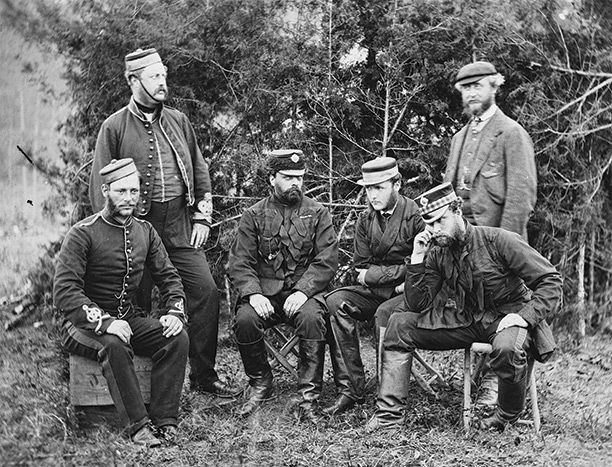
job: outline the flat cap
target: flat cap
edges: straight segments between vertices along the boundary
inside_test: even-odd
[[[124,158],[120,159],[114,159],[107,165],[102,168],[99,173],[104,184],[110,184],[115,181],[122,179],[137,172],[136,166],[132,158]]]
[[[155,48],[144,49],[139,49],[130,53],[125,56],[125,62],[126,72],[130,73],[132,72],[136,72],[156,63],[162,63],[161,58]]]
[[[275,173],[279,172],[285,175],[294,176],[303,176],[305,172],[305,160],[303,152],[297,149],[281,149],[277,150],[274,150],[268,153],[268,168],[271,172]]]
[[[396,159],[389,157],[380,157],[362,164],[362,179],[357,181],[358,184],[364,186],[379,184],[392,178],[399,174],[399,172]]]
[[[470,84],[478,81],[484,77],[497,74],[497,71],[493,64],[485,61],[479,61],[463,66],[458,72],[455,80],[455,84],[462,85]]]
[[[431,223],[443,216],[451,203],[457,199],[457,196],[450,182],[446,182],[431,189],[417,197],[415,201],[419,207],[419,211],[425,223]]]

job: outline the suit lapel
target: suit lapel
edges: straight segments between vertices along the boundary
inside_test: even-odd
[[[395,243],[398,236],[404,214],[406,203],[404,197],[399,195],[397,205],[392,215],[389,219],[385,231],[380,238],[380,242],[373,250],[376,256],[380,258],[384,257]],[[374,220],[378,225],[378,219]]]
[[[487,125],[482,129],[483,133],[474,163],[469,177],[469,185],[473,184],[474,180],[484,164],[485,163],[498,136],[503,132],[502,125],[504,115],[499,107]]]

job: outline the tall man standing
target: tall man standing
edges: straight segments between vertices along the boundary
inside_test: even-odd
[[[377,343],[383,335],[389,313],[376,312],[382,306],[391,312],[403,299],[404,278],[406,269],[404,259],[412,254],[414,236],[422,230],[424,226],[415,201],[400,195],[401,179],[395,158],[379,157],[362,165],[362,179],[357,182],[365,188],[370,207],[361,213],[355,226],[354,247],[354,266],[356,270],[358,284],[338,289],[327,295],[326,299],[331,327],[328,331],[331,357],[335,380],[339,393],[335,402],[323,411],[331,415],[344,412],[364,400],[365,384],[364,366],[360,355],[357,322],[371,320],[377,314],[376,331]]]
[[[189,321],[188,332],[190,339],[190,371],[191,388],[230,398],[234,393],[224,382],[220,381],[214,368],[217,349],[219,306],[218,292],[202,248],[209,235],[212,212],[212,196],[208,167],[198,147],[194,131],[186,116],[181,112],[164,104],[168,94],[166,83],[167,70],[156,50],[152,48],[131,53],[125,57],[125,76],[132,93],[129,104],[107,118],[101,127],[97,140],[90,182],[89,196],[94,211],[101,209],[104,201],[99,189],[100,183],[99,170],[113,159],[133,158],[142,178],[142,195],[136,211],[138,216],[150,222],[159,234],[182,280],[186,296],[186,309]],[[149,275],[145,273],[138,299],[145,306],[150,305],[152,284]]]
[[[490,62],[475,62],[462,67],[457,74],[455,86],[461,93],[465,113],[470,117],[470,122],[453,137],[444,180],[452,183],[457,193],[463,200],[463,215],[474,225],[498,227],[517,233],[527,238],[527,222],[534,208],[536,200],[537,177],[532,140],[525,130],[515,121],[504,114],[495,104],[495,96],[504,79]]]
[[[472,225],[499,227],[520,234],[527,240],[527,223],[536,203],[537,177],[532,140],[525,130],[515,121],[504,114],[495,104],[495,96],[504,79],[490,62],[479,61],[466,65],[459,70],[455,82],[455,87],[461,94],[465,113],[471,120],[452,139],[449,158],[444,180],[452,183],[463,202],[463,215]],[[489,370],[487,356],[477,403],[484,405],[495,405],[497,396],[497,379]]]
[[[152,421],[158,431],[157,436],[173,438],[176,431],[180,397],[187,363],[188,337],[184,329],[184,295],[179,275],[171,263],[159,236],[149,222],[132,217],[139,195],[139,177],[134,162],[129,158],[114,162],[100,170],[101,192],[106,201],[104,209],[72,227],[65,238],[59,254],[54,281],[54,304],[66,317],[63,325],[64,345],[68,351],[100,362],[113,400],[127,433],[135,443],[152,447],[161,444],[149,427]],[[145,311],[135,305],[135,294],[146,265],[161,291],[161,304],[164,314],[159,320],[147,317]],[[150,408],[147,412],[140,390],[132,359],[134,354],[152,357]]]
[[[401,426],[404,420],[403,409],[408,397],[408,381],[414,349],[445,350],[467,348],[474,342],[486,342],[492,344],[491,367],[499,378],[499,399],[495,413],[481,423],[484,428],[502,429],[519,418],[524,408],[530,360],[534,358],[544,362],[555,348],[554,337],[545,319],[558,311],[563,295],[561,274],[519,235],[500,228],[473,226],[464,220],[461,209],[462,200],[456,196],[450,183],[444,183],[421,195],[417,201],[427,228],[415,237],[413,250],[407,270],[405,285],[405,312],[391,314],[383,343],[382,372],[376,412],[366,427],[371,430]],[[453,310],[432,307],[432,302],[445,283],[455,295],[459,306]]]
[[[338,264],[338,246],[329,211],[319,203],[303,195],[302,190],[305,162],[302,150],[273,150],[268,161],[269,182],[272,188],[271,194],[243,212],[235,241],[230,252],[228,272],[239,294],[234,327],[236,339],[250,386],[245,403],[240,410],[240,415],[246,416],[254,411],[264,402],[274,396],[272,373],[267,357],[264,341],[264,329],[283,322],[291,323],[299,337],[298,391],[301,398],[298,409],[299,418],[315,422],[319,419],[317,407],[322,387],[326,332],[324,292],[336,272]]]

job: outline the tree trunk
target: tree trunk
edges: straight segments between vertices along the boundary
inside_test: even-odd
[[[581,233],[579,239],[579,252],[577,266],[578,281],[576,299],[576,306],[578,322],[578,337],[580,342],[582,342],[586,335],[585,318],[585,293],[584,274],[585,268],[586,242],[586,237],[585,233]]]

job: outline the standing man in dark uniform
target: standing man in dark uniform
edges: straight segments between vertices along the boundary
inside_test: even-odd
[[[324,292],[336,272],[338,264],[337,238],[333,228],[329,211],[319,203],[303,195],[302,188],[305,171],[304,154],[299,150],[279,150],[271,152],[268,164],[269,178],[273,193],[243,212],[236,238],[229,256],[229,274],[239,294],[234,329],[237,342],[250,386],[246,402],[240,410],[241,416],[247,416],[274,395],[272,372],[268,363],[264,339],[264,329],[287,321],[294,327],[299,338],[298,391],[301,397],[297,412],[300,418],[315,422],[319,419],[317,408],[322,386],[326,329]]]
[[[190,346],[191,388],[230,398],[235,393],[224,382],[220,381],[214,367],[217,349],[219,310],[218,292],[202,248],[209,235],[212,212],[212,196],[208,167],[198,147],[194,131],[186,116],[180,111],[164,105],[168,93],[166,82],[167,70],[155,49],[138,50],[125,56],[125,75],[133,95],[128,105],[106,119],[101,128],[98,136],[91,175],[89,195],[94,211],[101,209],[104,201],[99,190],[100,183],[99,170],[113,159],[132,157],[143,179],[141,197],[135,214],[149,221],[160,235],[172,262],[180,274],[185,292]],[[145,273],[138,301],[145,306],[150,306],[152,285],[149,275]]]
[[[413,251],[406,271],[404,311],[390,316],[383,344],[382,373],[375,416],[367,424],[367,430],[398,428],[404,423],[403,409],[408,399],[408,382],[414,349],[445,350],[467,348],[474,342],[486,342],[492,344],[491,367],[499,379],[499,395],[496,412],[481,422],[481,427],[503,430],[506,425],[517,421],[524,409],[530,362],[533,358],[543,361],[547,360],[555,348],[555,342],[546,319],[558,311],[563,295],[562,278],[554,267],[519,235],[500,228],[473,226],[462,217],[461,199],[456,196],[450,183],[444,183],[425,193],[415,200],[420,207],[426,228],[415,237]],[[445,283],[454,293],[458,303],[455,309],[438,309],[431,304],[441,288]]]
[[[406,269],[404,259],[411,255],[415,235],[424,228],[416,203],[400,194],[401,178],[395,158],[379,157],[362,165],[362,179],[357,182],[364,186],[370,207],[361,213],[355,226],[354,247],[354,266],[358,274],[357,285],[340,288],[327,295],[326,299],[331,327],[328,331],[331,357],[335,380],[339,393],[335,402],[323,411],[329,415],[338,414],[351,408],[357,403],[363,402],[365,389],[365,373],[360,354],[357,321],[371,320],[376,315],[377,344],[385,332],[386,321],[390,314],[403,299],[404,278]]]
[[[455,82],[455,87],[461,94],[465,113],[471,120],[453,137],[444,180],[453,184],[457,193],[463,200],[463,215],[472,225],[499,227],[517,233],[527,239],[527,224],[536,203],[537,177],[533,144],[531,138],[522,126],[504,114],[496,105],[495,98],[498,89],[504,82],[504,78],[490,62],[479,61],[466,65],[459,70]],[[489,371],[487,358],[477,402],[483,405],[495,405],[497,397],[497,378]]]
[[[112,162],[100,171],[101,192],[106,201],[104,209],[72,227],[65,238],[59,254],[54,282],[54,304],[66,317],[63,325],[64,345],[68,351],[100,362],[113,400],[127,433],[135,443],[152,447],[160,444],[158,437],[171,439],[175,437],[180,399],[185,373],[189,343],[187,334],[184,330],[184,295],[179,275],[170,260],[159,236],[149,222],[132,217],[139,195],[139,177],[134,162],[130,158]],[[161,291],[161,306],[165,313],[159,320],[147,316],[135,303],[135,296],[146,265]],[[150,408],[147,412],[140,390],[132,359],[134,354],[152,357]]]

